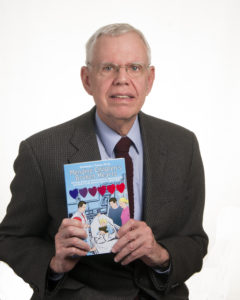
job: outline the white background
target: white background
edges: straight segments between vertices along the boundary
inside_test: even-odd
[[[147,113],[177,123],[194,131],[198,137],[206,173],[206,205],[204,219],[204,226],[210,238],[209,253],[204,262],[203,270],[188,281],[191,300],[240,300],[239,272],[240,266],[239,254],[240,250],[239,156],[240,152],[239,133],[240,81],[240,0],[154,0],[123,0],[119,1],[101,0],[70,0],[66,1],[60,0],[0,0],[0,128],[0,189],[1,193],[0,212],[0,221],[4,216],[10,197],[9,185],[14,175],[12,165],[17,154],[20,141],[36,132],[78,116],[92,107],[93,101],[84,91],[79,78],[79,70],[85,59],[85,43],[92,33],[101,26],[117,22],[128,22],[143,31],[152,48],[152,62],[156,69],[156,81],[143,109]],[[0,262],[0,300],[25,300],[30,298],[32,293],[29,287],[4,264]]]

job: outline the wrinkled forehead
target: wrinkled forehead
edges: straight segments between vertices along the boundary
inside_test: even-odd
[[[137,33],[133,32],[129,32],[119,35],[115,36],[105,35],[101,35],[96,41],[94,45],[92,51],[91,60],[94,64],[94,62],[102,62],[100,63],[109,62],[120,63],[135,62],[148,63],[147,48],[141,37]]]

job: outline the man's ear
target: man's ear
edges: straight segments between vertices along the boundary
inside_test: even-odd
[[[92,91],[91,86],[89,75],[89,71],[88,67],[84,66],[81,69],[80,74],[80,78],[81,76],[82,83],[86,91],[89,95],[92,95]]]
[[[153,83],[155,78],[155,70],[154,66],[150,66],[149,70],[148,73],[149,71],[148,78],[147,92],[147,96],[149,94],[152,88]]]

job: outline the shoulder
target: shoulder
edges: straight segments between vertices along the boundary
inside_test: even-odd
[[[157,131],[161,131],[161,133],[165,133],[166,132],[174,135],[175,134],[188,135],[192,135],[192,131],[179,125],[173,123],[165,120],[154,117],[155,116],[148,115],[142,112],[140,112],[139,115],[140,125],[146,127],[146,129],[156,129]]]
[[[95,108],[90,111],[78,117],[64,123],[44,130],[34,134],[23,141],[20,145],[19,151],[19,155],[21,154],[31,155],[40,164],[44,164],[46,168],[50,165],[61,164],[74,155],[80,149],[82,150],[80,154],[84,156],[86,152],[84,147],[81,148],[84,140],[85,144],[87,142],[92,143],[92,141],[96,143],[95,130],[95,124],[94,120],[95,112]]]
[[[167,145],[173,144],[178,145],[182,145],[188,143],[192,143],[193,139],[196,139],[195,134],[190,130],[179,125],[148,115],[140,111],[139,118],[140,126],[143,137],[144,138],[150,139],[154,141],[163,143]]]
[[[71,140],[71,139],[77,131],[79,135],[85,136],[89,135],[89,132],[94,131],[94,123],[95,109],[92,110],[78,117],[58,125],[50,128],[46,129],[34,134],[26,139],[27,143],[34,147],[40,147],[44,145],[63,145],[64,142]]]
[[[34,134],[28,138],[26,139],[28,140],[32,140],[44,138],[52,138],[56,136],[64,136],[67,134],[72,132],[76,127],[80,128],[84,128],[88,127],[94,123],[94,120],[95,110],[93,109],[71,120],[67,121],[63,123],[46,129]]]

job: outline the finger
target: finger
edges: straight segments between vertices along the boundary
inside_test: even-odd
[[[137,239],[138,238],[138,234],[137,230],[133,230],[128,232],[120,238],[118,240],[114,245],[112,249],[113,254],[114,253],[118,253],[119,252],[131,242]]]
[[[144,255],[144,249],[145,240],[144,236],[139,236],[138,238],[127,243],[116,255],[114,259],[115,262],[119,262],[124,263],[127,257],[128,259],[127,261],[129,262],[138,258]],[[136,255],[140,255],[141,256],[136,256]],[[137,250],[141,249],[140,250],[140,251]]]
[[[76,255],[83,256],[90,251],[90,246],[84,241],[78,238],[74,237],[72,238],[66,239],[62,241],[57,241],[56,246],[56,256],[60,258],[64,259],[67,257],[71,257],[72,255]]]
[[[130,231],[134,230],[135,229],[139,226],[140,226],[140,221],[134,220],[135,219],[130,219],[129,221],[122,226],[120,228],[118,232],[118,237],[120,238]]]
[[[88,243],[79,238],[75,237],[71,237],[73,238],[65,239],[63,243],[62,242],[62,247],[65,248],[69,248],[74,247],[84,251],[90,251],[90,247]]]
[[[77,237],[82,239],[86,239],[87,237],[87,233],[85,229],[74,226],[68,226],[59,231],[58,234],[60,238],[64,239],[72,237]]]
[[[137,248],[137,249],[126,256],[125,255],[124,259],[121,260],[121,265],[126,265],[137,259],[141,258],[143,256],[141,247]]]
[[[62,257],[63,259],[68,258],[74,258],[74,259],[78,257],[85,256],[86,256],[90,249],[90,246],[88,250],[82,249],[75,247],[69,247],[67,248],[63,248],[61,252],[61,255],[59,252],[59,257]],[[55,254],[58,255],[58,253]]]
[[[149,228],[151,232],[151,229],[145,224],[147,223],[143,222],[132,220],[133,221],[129,222],[128,226],[124,228],[119,237],[119,239],[115,244],[112,249],[112,252],[115,253],[119,252],[122,249],[130,242],[137,239],[138,237],[142,235],[146,237],[144,238],[147,238],[146,234],[150,234],[149,233],[148,227]],[[127,228],[129,230],[124,230]]]
[[[67,218],[63,219],[63,220],[59,228],[59,232],[60,231],[68,227],[69,226],[74,226],[79,228],[83,228],[84,226],[79,220],[75,219],[72,219]]]

